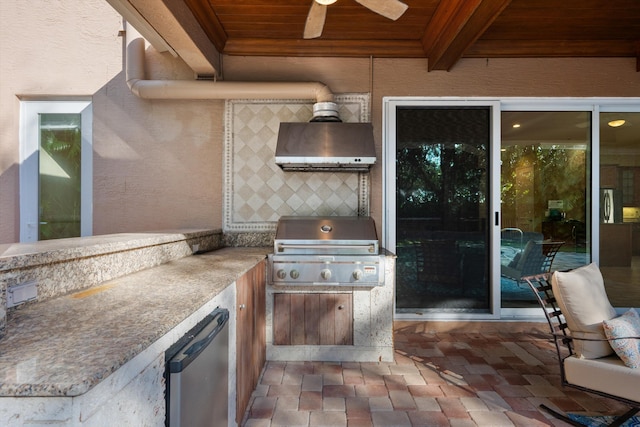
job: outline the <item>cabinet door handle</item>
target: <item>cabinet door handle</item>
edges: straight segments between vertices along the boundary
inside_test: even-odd
[[[344,309],[344,305],[339,305],[338,308],[340,310]]]
[[[245,304],[240,304],[239,307],[240,310],[246,309],[244,308],[246,307]]]

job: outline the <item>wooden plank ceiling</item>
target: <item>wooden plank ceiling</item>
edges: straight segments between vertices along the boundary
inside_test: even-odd
[[[321,38],[303,39],[303,30],[312,0],[184,0],[218,52],[228,55],[281,56],[381,57],[428,58],[428,70],[451,70],[460,58],[535,57],[636,57],[636,68],[640,71],[640,0],[403,0],[410,8],[396,21],[386,19],[352,0],[340,0],[327,7],[326,21]]]

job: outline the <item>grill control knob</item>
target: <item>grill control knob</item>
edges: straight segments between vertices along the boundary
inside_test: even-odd
[[[286,278],[287,274],[285,270],[281,269],[279,269],[276,274],[278,278],[282,280]]]
[[[362,279],[363,273],[361,270],[357,269],[358,270],[353,271],[352,275],[353,279],[357,281]]]
[[[299,273],[298,271],[294,269],[290,273],[290,277],[293,279],[298,279],[300,274]]]
[[[320,273],[321,277],[325,280],[329,280],[330,279],[332,274],[330,270],[328,269],[323,269]]]

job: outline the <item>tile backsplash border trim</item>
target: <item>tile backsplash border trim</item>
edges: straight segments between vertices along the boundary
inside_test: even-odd
[[[255,221],[236,221],[235,216],[234,198],[238,196],[238,186],[234,179],[234,165],[237,160],[234,148],[235,138],[240,138],[234,133],[236,117],[234,113],[237,106],[267,105],[274,104],[291,105],[296,107],[303,106],[308,106],[311,112],[313,101],[306,99],[282,100],[266,99],[254,100],[226,100],[225,105],[224,126],[223,175],[224,196],[223,201],[223,232],[274,232],[277,224],[277,218],[259,218]],[[335,102],[340,106],[346,104],[357,106],[356,114],[348,121],[370,122],[370,94],[344,94],[335,96]],[[355,173],[357,180],[357,192],[354,196],[355,205],[349,214],[358,215],[369,215],[369,173]]]

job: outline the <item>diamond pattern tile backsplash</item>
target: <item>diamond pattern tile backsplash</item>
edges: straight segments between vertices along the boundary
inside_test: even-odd
[[[313,103],[308,100],[275,100],[271,101],[229,100],[225,107],[224,187],[225,191],[224,208],[224,231],[274,231],[277,220],[283,215],[369,215],[369,177],[367,173],[345,172],[336,173],[326,172],[284,172],[275,163],[275,150],[280,122],[305,122],[311,120]],[[341,119],[345,122],[369,122],[369,96],[365,94],[335,96],[335,101],[338,105]]]

